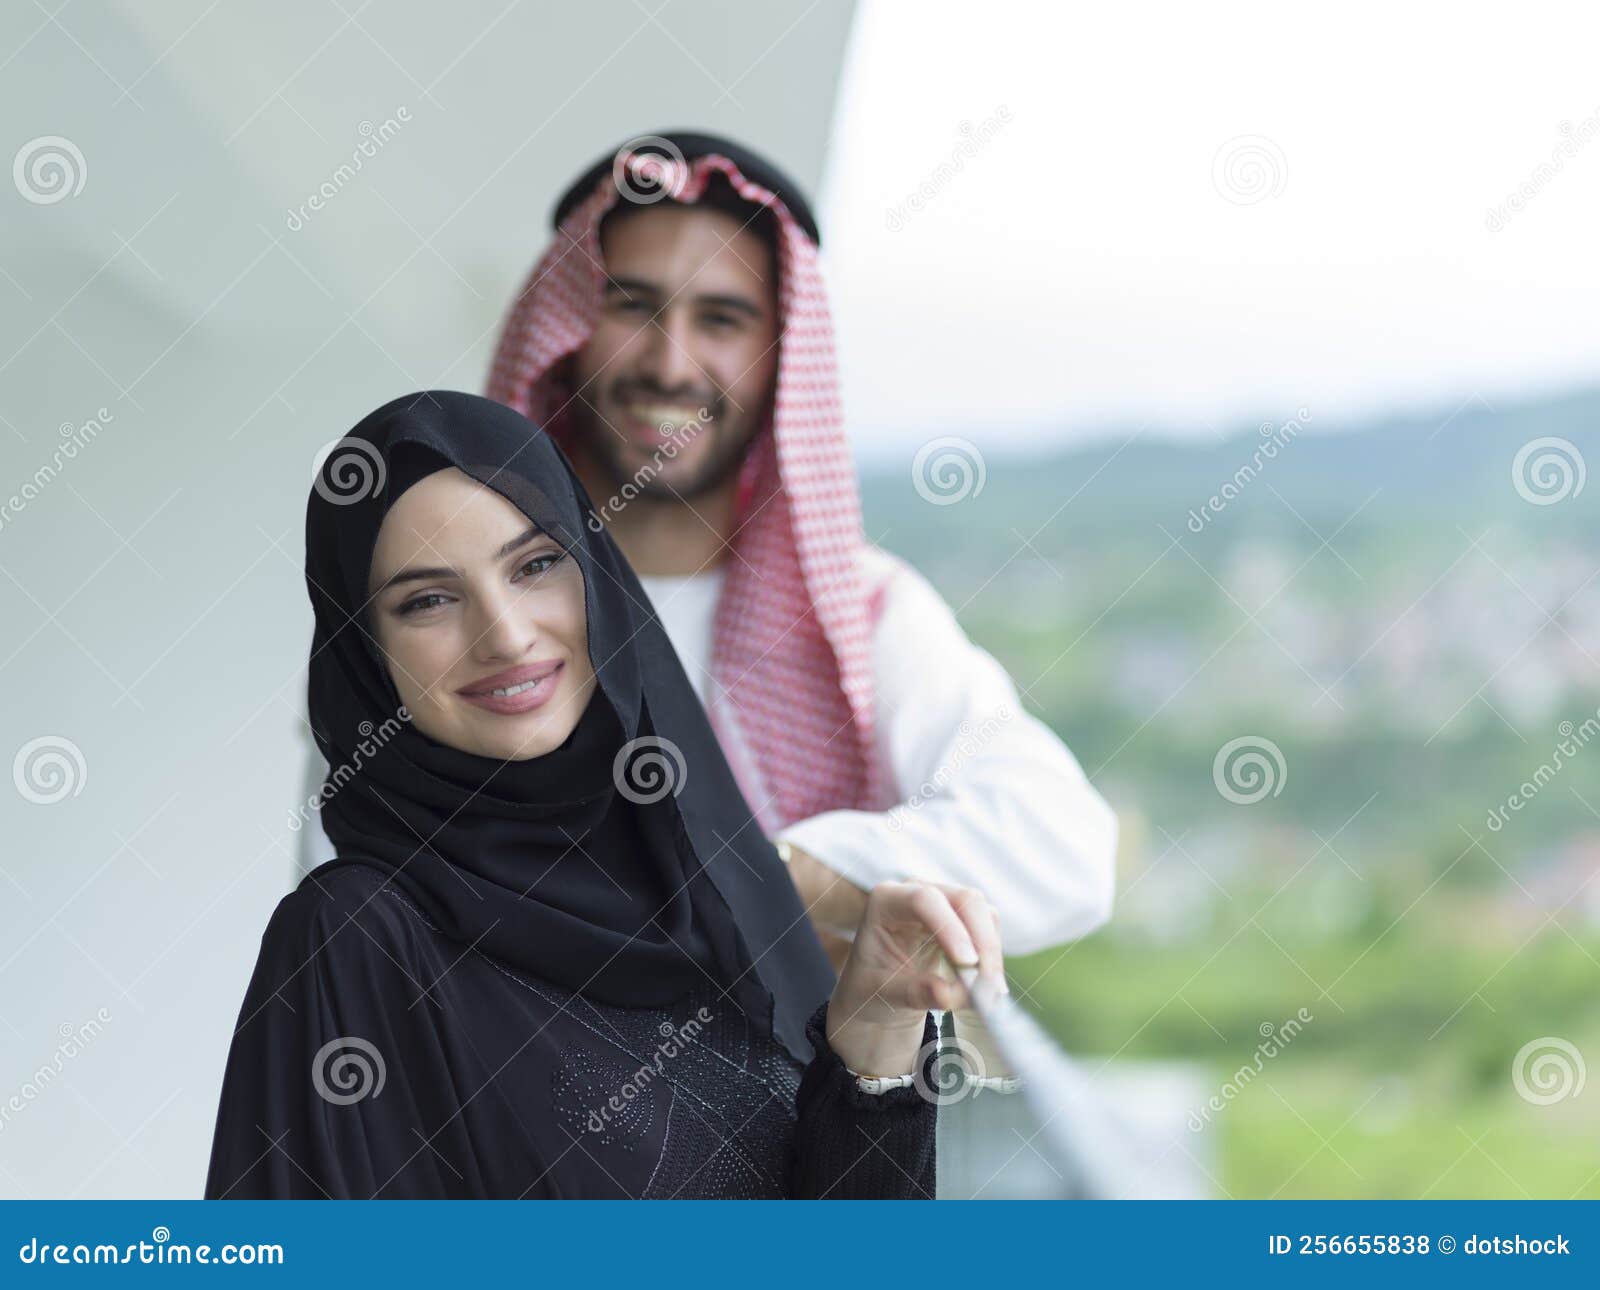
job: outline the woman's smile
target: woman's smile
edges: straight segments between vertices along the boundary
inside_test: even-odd
[[[553,697],[559,687],[564,667],[561,660],[549,660],[505,670],[457,691],[462,698],[484,710],[503,715],[519,715],[543,706]]]

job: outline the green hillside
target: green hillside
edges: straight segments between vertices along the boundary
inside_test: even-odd
[[[983,460],[982,488],[937,505],[907,467],[865,477],[868,534],[924,571],[956,608],[969,633],[1005,663],[1034,711],[1061,733],[1123,820],[1119,907],[1110,928],[1078,945],[1014,964],[1048,1023],[1079,1052],[1190,1059],[1213,1066],[1219,1081],[1255,1053],[1260,1026],[1308,1009],[1317,1019],[1216,1122],[1231,1195],[1600,1196],[1600,1087],[1545,1107],[1517,1095],[1512,1062],[1529,1041],[1558,1036],[1600,1062],[1600,740],[1595,718],[1600,700],[1600,484],[1577,481],[1600,457],[1600,393],[1500,408],[1478,398],[1430,417],[1358,426],[1250,427],[1203,441],[1124,433],[1077,451]],[[1276,750],[1260,800],[1215,763],[1226,744]],[[1569,474],[1550,473],[1524,445],[1559,437]]]

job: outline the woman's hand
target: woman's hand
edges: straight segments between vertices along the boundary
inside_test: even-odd
[[[969,1003],[966,987],[940,971],[944,957],[957,967],[977,967],[979,975],[1005,990],[998,919],[982,893],[972,888],[920,882],[885,882],[874,888],[866,897],[865,910],[826,1013],[829,1044],[849,1069],[861,1075],[895,1076],[914,1072],[929,1009],[955,1010]]]

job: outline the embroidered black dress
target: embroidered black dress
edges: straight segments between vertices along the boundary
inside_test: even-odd
[[[324,866],[283,899],[267,930],[232,1050],[206,1190],[209,1198],[884,1198],[933,1198],[935,1105],[913,1088],[864,1095],[824,1041],[825,1003],[807,1024],[817,1055],[806,1068],[755,1028],[711,983],[667,1008],[625,1008],[596,1003],[528,976],[444,938],[410,900],[365,866]]]

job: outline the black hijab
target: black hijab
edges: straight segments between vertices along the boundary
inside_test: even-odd
[[[603,526],[564,454],[542,430],[510,408],[474,395],[434,390],[396,399],[369,415],[324,458],[307,508],[306,578],[316,620],[309,674],[310,723],[331,769],[322,790],[321,818],[339,856],[315,872],[358,863],[383,870],[448,936],[533,976],[607,1003],[653,1007],[681,997],[710,976],[751,1020],[803,1062],[811,1056],[805,1020],[832,988],[833,974],[786,871],[751,814],[687,676],[633,571]],[[540,757],[504,762],[453,749],[411,724],[369,625],[367,588],[376,537],[386,512],[411,483],[450,465],[497,491],[567,551],[584,577],[589,654],[599,682],[575,729],[561,746]]]

